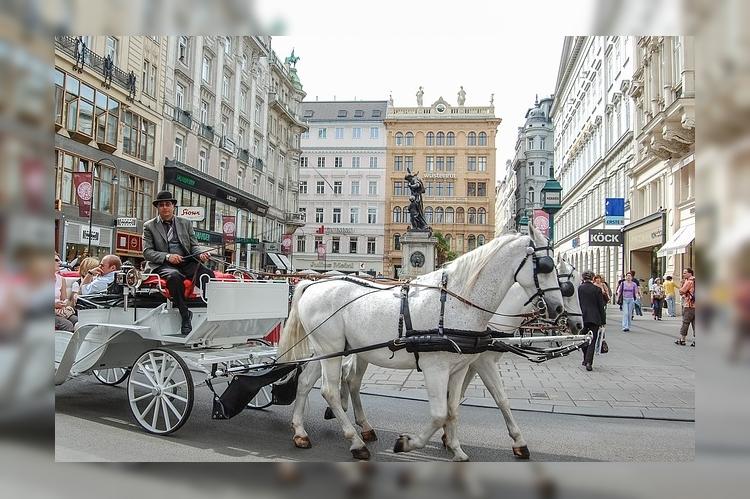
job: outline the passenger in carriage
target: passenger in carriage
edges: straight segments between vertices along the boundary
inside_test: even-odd
[[[115,273],[121,268],[122,264],[120,258],[116,255],[111,254],[103,257],[99,265],[87,271],[80,284],[80,296],[102,293],[106,292],[114,281]]]
[[[167,286],[174,304],[179,310],[182,320],[181,333],[185,335],[192,331],[192,314],[185,303],[183,279],[191,279],[195,283],[200,283],[202,274],[214,278],[214,272],[197,261],[205,263],[209,258],[209,254],[199,245],[191,222],[175,216],[177,201],[170,191],[160,191],[153,204],[158,210],[158,215],[144,224],[143,245],[143,255],[147,262],[145,271],[155,273],[167,281]]]

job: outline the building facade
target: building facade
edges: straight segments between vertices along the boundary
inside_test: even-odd
[[[513,216],[515,224],[514,228],[518,231],[520,219],[525,215],[531,224],[534,218],[534,210],[542,209],[542,196],[541,191],[550,176],[554,161],[553,134],[553,124],[550,115],[554,97],[548,97],[541,100],[536,100],[533,107],[528,109],[525,116],[526,120],[523,127],[519,127],[512,168],[516,178],[515,200]]]
[[[159,186],[159,173],[164,155],[161,110],[165,99],[163,88],[168,43],[166,37],[148,36],[60,36],[55,38],[54,54],[55,162],[55,248],[66,261],[90,254],[99,257],[113,253],[137,263],[142,259],[142,223],[156,213],[151,202]],[[80,217],[73,176],[75,172],[94,172],[92,217]]]
[[[624,220],[619,220],[619,224],[626,224],[630,216],[630,207],[627,199],[630,186],[629,174],[634,158],[633,138],[632,101],[626,97],[632,83],[635,52],[635,37],[598,37],[565,37],[551,113],[554,129],[554,171],[563,188],[562,208],[555,217],[555,247],[562,254],[566,254],[571,262],[580,270],[586,269],[602,275],[607,282],[616,284],[627,262],[623,262],[623,250],[621,246],[594,246],[589,241],[589,231],[604,229],[620,230],[623,225],[605,225],[605,198],[623,198],[625,202]]]
[[[630,171],[631,223],[624,228],[625,254],[626,266],[645,276],[671,274],[679,281],[683,267],[695,267],[694,243],[695,233],[695,86],[694,41],[692,37],[645,36],[637,38],[634,50],[634,68],[633,83],[629,91],[634,107],[635,146],[633,166]]]
[[[428,225],[445,236],[451,250],[460,255],[477,247],[495,236],[495,137],[501,120],[495,117],[494,106],[451,105],[441,97],[426,107],[419,100],[417,107],[388,107],[385,123],[387,134],[386,180],[388,187],[385,203],[388,216],[385,226],[384,274],[389,277],[399,277],[402,264],[400,239],[410,225],[408,211],[410,190],[403,179],[408,170],[418,174],[427,189],[423,197],[425,215]]]
[[[310,129],[302,137],[302,155],[300,173],[300,213],[306,223],[296,234],[293,260],[297,269],[313,269],[318,271],[367,272],[376,275],[383,273],[384,223],[387,214],[385,210],[386,132],[384,124],[387,101],[346,101],[318,102],[302,102],[302,118]]]
[[[282,234],[297,229],[298,219],[286,215],[292,210],[296,213],[296,183],[299,148],[299,134],[303,127],[297,119],[298,106],[304,95],[289,59],[282,63],[271,49],[269,36],[218,37],[214,36],[169,36],[167,42],[164,118],[165,165],[163,183],[177,198],[180,206],[194,208],[196,236],[203,245],[215,247],[227,262],[255,269],[286,270],[289,265],[275,256],[281,252]],[[235,217],[234,243],[224,244],[225,217]]]
[[[516,211],[516,176],[513,170],[511,160],[507,160],[506,163],[503,178],[498,181],[496,186],[495,209],[495,236],[516,231],[517,229],[515,217]]]

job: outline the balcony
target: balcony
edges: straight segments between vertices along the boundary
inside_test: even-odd
[[[295,213],[287,212],[285,215],[285,225],[290,226],[299,227],[303,227],[306,223],[303,214],[299,213]]]
[[[244,162],[245,164],[249,164],[250,162],[250,157],[249,150],[247,149],[239,149],[238,154],[238,160]]]
[[[230,137],[224,136],[223,135],[221,142],[221,148],[222,148],[231,154],[234,154],[236,147],[234,141],[229,138]]]
[[[264,167],[264,163],[262,159],[260,158],[256,158],[254,163],[253,164],[253,168],[257,170],[262,172]]]
[[[210,142],[213,142],[215,135],[213,127],[209,125],[201,124],[199,130],[199,135]]]
[[[192,127],[193,120],[190,112],[185,110],[180,109],[175,107],[174,110],[174,121],[175,121],[190,130]]]
[[[80,62],[82,68],[87,65],[95,72],[102,76],[105,82],[108,78],[108,72],[105,68],[105,58],[93,52],[87,46],[86,48],[80,47],[78,50],[83,49],[83,56]],[[117,85],[134,96],[137,82],[135,75],[130,76],[123,70],[118,67],[113,65],[111,75],[111,82]],[[75,61],[77,59],[77,38],[70,36],[57,36],[55,39],[55,48],[66,54]]]

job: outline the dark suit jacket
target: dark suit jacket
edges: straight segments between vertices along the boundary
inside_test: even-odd
[[[143,243],[143,251],[144,259],[148,262],[146,266],[146,271],[150,272],[159,266],[165,263],[169,249],[166,230],[157,216],[144,224]],[[188,254],[194,254],[206,248],[199,246],[194,231],[191,221],[177,217],[173,217],[178,239]]]
[[[585,281],[578,287],[578,295],[584,323],[591,323],[600,326],[606,324],[606,319],[605,300],[601,289],[595,285],[590,281]]]

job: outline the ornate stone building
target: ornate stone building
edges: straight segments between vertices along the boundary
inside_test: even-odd
[[[387,133],[386,190],[385,206],[388,213],[385,226],[384,275],[398,278],[402,263],[400,239],[409,226],[409,190],[404,179],[408,170],[418,173],[427,190],[423,196],[425,215],[429,226],[445,235],[451,249],[460,255],[481,245],[495,235],[495,136],[501,120],[495,117],[494,106],[451,105],[441,97],[431,104],[423,105],[423,89],[417,93],[418,107],[388,107],[385,125]]]

